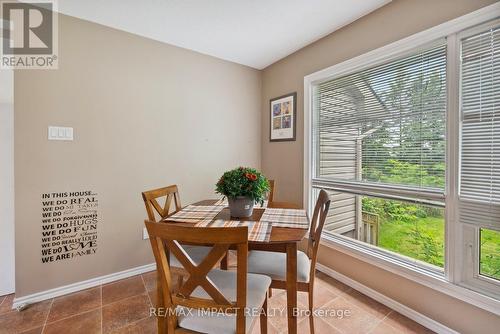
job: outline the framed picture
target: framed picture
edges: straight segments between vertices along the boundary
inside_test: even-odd
[[[285,95],[270,100],[270,141],[296,141],[296,92]]]

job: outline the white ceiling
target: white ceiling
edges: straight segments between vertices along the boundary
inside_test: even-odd
[[[130,0],[63,0],[58,2],[61,13],[91,21],[181,47],[259,69],[263,68],[351,22],[388,3],[391,0],[150,0],[146,1]]]

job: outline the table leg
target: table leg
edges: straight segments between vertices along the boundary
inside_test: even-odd
[[[223,270],[228,270],[228,261],[229,251],[228,251],[221,261],[220,264],[220,268]]]
[[[287,275],[286,279],[287,297],[288,330],[289,334],[297,334],[297,318],[295,314],[294,316],[294,311],[297,307],[297,243],[293,242],[287,244],[286,248],[287,256]]]

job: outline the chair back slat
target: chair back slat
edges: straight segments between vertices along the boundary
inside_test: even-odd
[[[329,209],[331,201],[327,192],[322,189],[319,194],[313,213],[310,226],[307,253],[308,256],[311,260],[311,270],[310,277],[314,277],[314,272],[317,258],[317,254],[321,238],[322,231],[324,226]]]
[[[172,213],[179,211],[181,208],[181,204],[178,189],[176,185],[169,186],[152,190],[143,192],[142,195],[145,204],[148,217],[149,221],[159,221],[167,216]],[[161,198],[165,198],[165,202],[163,206],[157,201]],[[172,209],[172,199],[175,205]],[[157,220],[157,214],[160,217]]]
[[[238,333],[243,333],[245,329],[246,285],[247,277],[248,237],[248,227],[220,228],[208,228],[177,226],[171,224],[159,223],[146,220],[145,224],[148,231],[159,274],[161,278],[161,286],[163,293],[164,306],[173,310],[178,306],[182,306],[197,309],[218,309],[230,313],[236,313],[236,318]],[[236,276],[236,301],[230,301],[207,275],[225,255],[231,246],[235,246],[237,253]],[[188,274],[187,278],[179,287],[177,291],[172,291],[172,283],[171,272],[167,258],[168,253],[175,256]],[[206,257],[197,265],[180,244],[186,243],[193,245],[212,245],[212,248]],[[174,328],[178,327],[174,312],[167,312],[167,323]],[[202,298],[192,295],[198,286],[207,293],[208,298]]]
[[[269,194],[267,199],[269,203],[274,201],[274,194],[275,184],[275,180],[268,180],[270,188]]]

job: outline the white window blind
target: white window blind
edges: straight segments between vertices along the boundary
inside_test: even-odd
[[[481,33],[465,38],[461,40],[461,110],[462,114],[461,129],[461,165],[460,188],[460,219],[462,223],[500,228],[500,27],[497,26]]]
[[[315,166],[314,175],[315,179],[350,181],[367,183],[401,185],[422,188],[431,188],[444,189],[445,171],[445,121],[446,99],[446,52],[445,41],[441,40],[426,48],[414,52],[410,55],[390,62],[318,84],[315,88],[313,97],[314,109]]]

